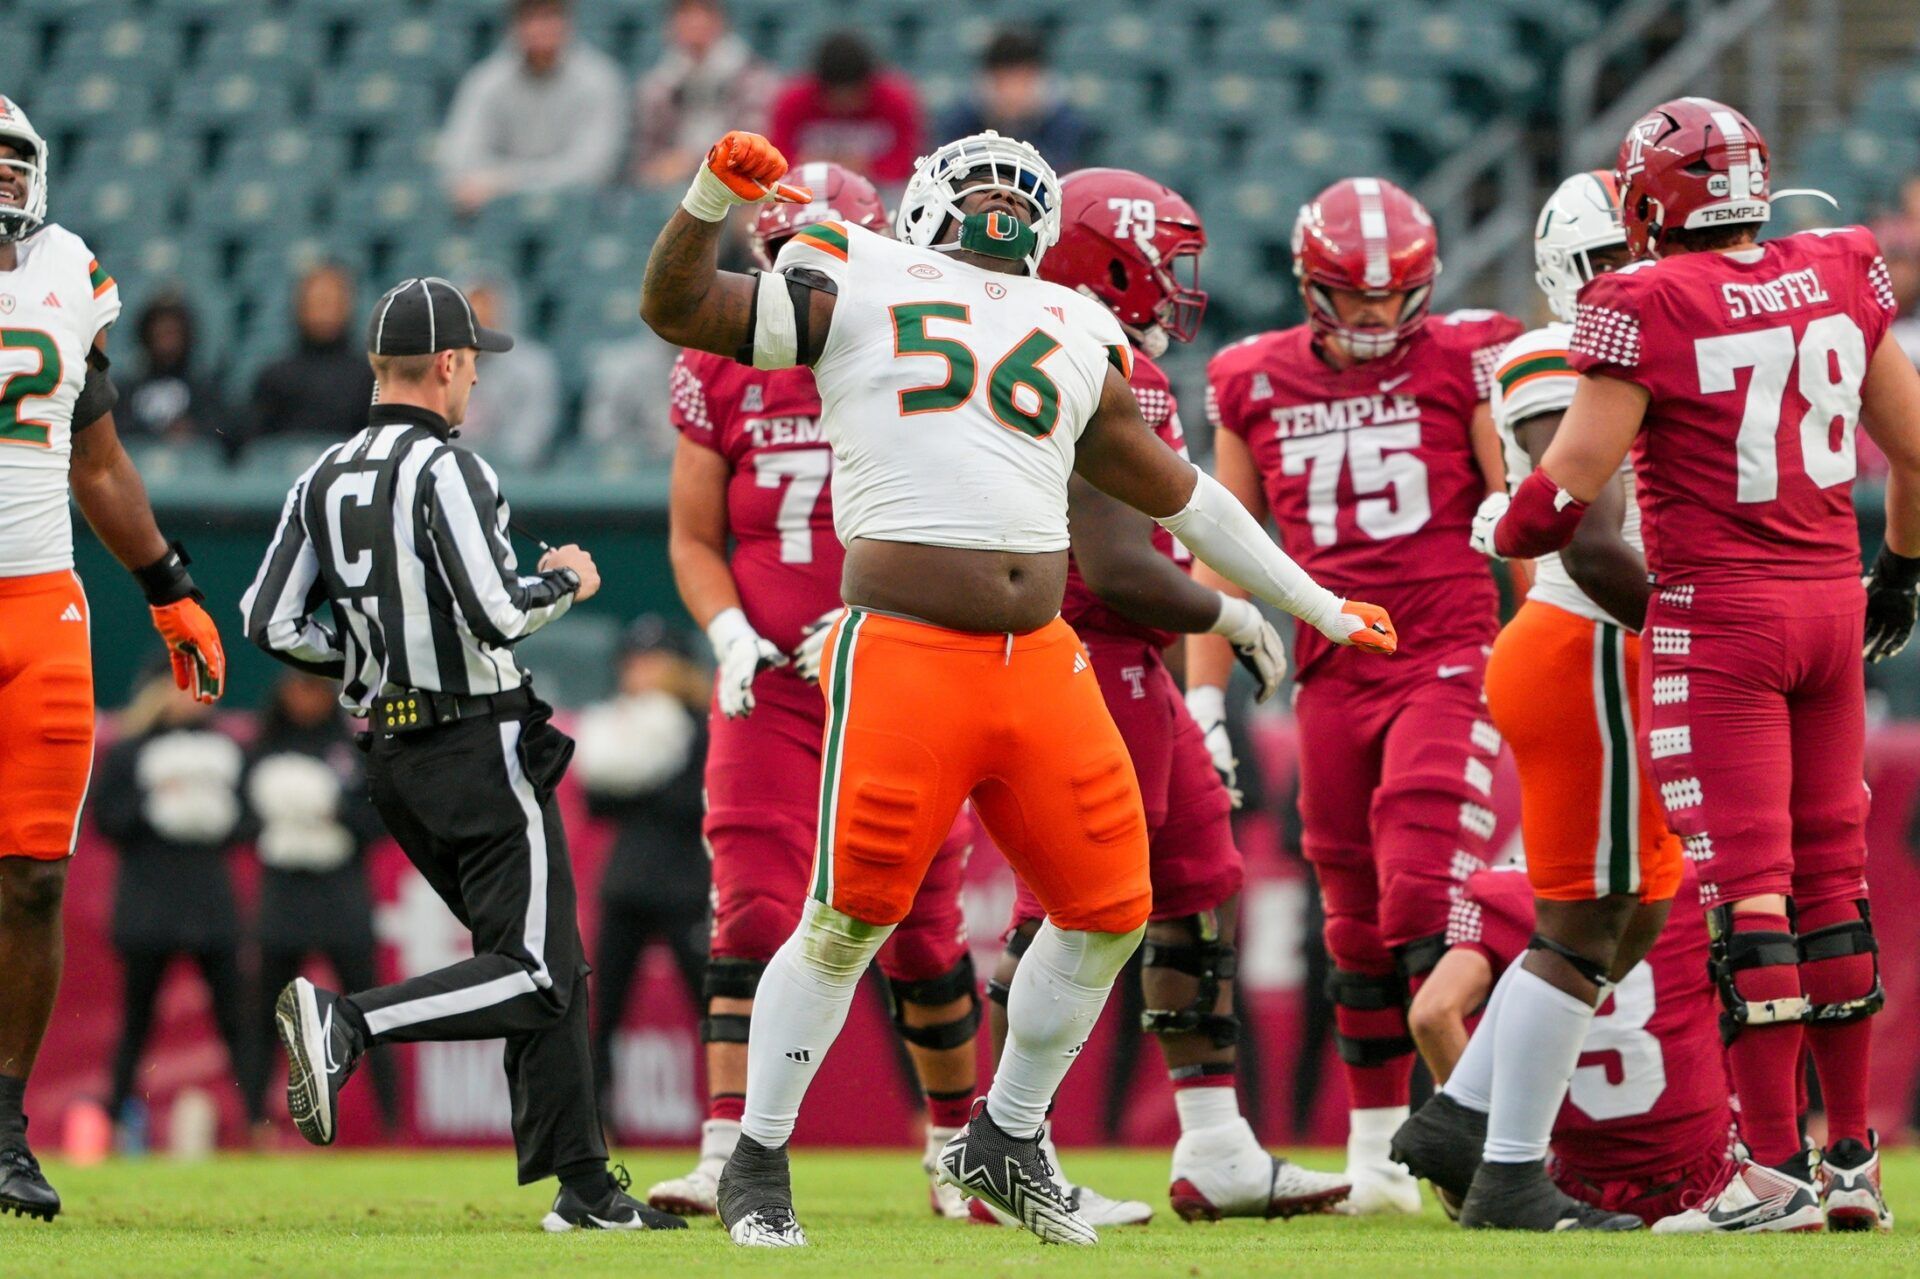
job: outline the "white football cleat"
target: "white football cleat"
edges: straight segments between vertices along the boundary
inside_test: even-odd
[[[1724,1233],[1735,1234],[1822,1231],[1825,1222],[1812,1171],[1803,1179],[1794,1168],[1776,1169],[1743,1158],[1733,1169],[1719,1191],[1693,1209],[1660,1219],[1652,1227],[1652,1233]],[[1799,1163],[1807,1156],[1796,1156],[1793,1163]]]
[[[652,1208],[682,1216],[711,1216],[717,1212],[718,1177],[739,1139],[740,1127],[738,1120],[710,1120],[703,1122],[700,1155],[694,1169],[684,1176],[656,1183],[647,1191],[646,1202]]]
[[[1885,1200],[1881,1182],[1877,1133],[1869,1132],[1869,1146],[1850,1139],[1837,1142],[1828,1149],[1820,1164],[1817,1176],[1820,1202],[1828,1229],[1837,1231],[1892,1230],[1893,1215]]]
[[[1422,1206],[1418,1180],[1401,1165],[1385,1160],[1378,1163],[1356,1165],[1350,1162],[1344,1177],[1350,1188],[1347,1197],[1332,1210],[1345,1215],[1419,1214]]]
[[[939,1155],[946,1143],[958,1133],[958,1129],[929,1126],[922,1166],[929,1181],[930,1204],[934,1215],[943,1219],[964,1221],[970,1218],[969,1198],[957,1187],[944,1183],[939,1176]]]
[[[1174,1212],[1185,1221],[1216,1221],[1226,1217],[1281,1218],[1332,1211],[1352,1189],[1345,1176],[1312,1171],[1274,1156],[1261,1147],[1244,1118],[1230,1123],[1183,1134],[1174,1150],[1169,1195]]]

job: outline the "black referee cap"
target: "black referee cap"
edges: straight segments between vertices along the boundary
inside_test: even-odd
[[[408,278],[385,293],[375,306],[369,322],[367,341],[369,353],[384,356],[405,356],[431,354],[446,350],[472,348],[485,352],[504,352],[514,347],[511,336],[478,325],[467,297],[449,281],[437,277]]]

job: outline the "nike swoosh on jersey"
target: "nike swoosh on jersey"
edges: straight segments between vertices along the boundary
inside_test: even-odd
[[[1471,664],[1461,665],[1441,665],[1435,670],[1438,678],[1447,679],[1470,672],[1473,668]]]
[[[1380,381],[1379,388],[1381,392],[1389,392],[1408,380],[1413,375],[1409,372],[1389,380]]]

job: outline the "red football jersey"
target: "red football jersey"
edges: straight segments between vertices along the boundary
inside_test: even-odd
[[[1497,593],[1488,564],[1468,543],[1472,518],[1487,489],[1470,441],[1471,419],[1488,397],[1498,353],[1522,330],[1517,322],[1497,312],[1466,311],[1433,317],[1392,356],[1336,370],[1322,359],[1306,326],[1254,336],[1221,351],[1209,364],[1207,407],[1212,424],[1245,438],[1259,471],[1272,515],[1286,551],[1327,589],[1387,607],[1400,636],[1400,663],[1408,667],[1474,643],[1490,643],[1497,628]],[[1325,658],[1342,663],[1337,649],[1315,631],[1301,627],[1294,660],[1301,679]]]
[[[1854,441],[1865,369],[1896,313],[1890,278],[1871,231],[1855,227],[1786,236],[1742,253],[1694,252],[1640,263],[1597,277],[1581,291],[1569,359],[1576,369],[1631,381],[1651,396],[1633,452],[1646,556],[1657,581],[1856,578],[1862,570],[1850,488],[1857,469]]]
[[[686,351],[679,356],[671,376],[671,421],[686,439],[721,454],[731,468],[726,504],[733,545],[729,563],[748,619],[759,634],[789,653],[799,645],[803,626],[839,606],[844,549],[835,535],[829,486],[833,455],[820,423],[821,404],[810,369],[758,370],[708,352]]]
[[[1140,640],[1163,649],[1177,639],[1177,633],[1132,622],[1106,605],[1085,583],[1071,555],[1061,616],[1082,635],[1091,632]],[[1189,456],[1176,401],[1166,375],[1152,360],[1135,350],[1130,384],[1146,424],[1183,457]],[[1192,555],[1165,530],[1155,525],[1151,534],[1155,548],[1185,569],[1191,564]]]
[[[1718,1028],[1719,1005],[1708,976],[1705,913],[1698,905],[1697,882],[1689,862],[1668,923],[1646,960],[1631,971],[1597,1012],[1553,1133],[1552,1150],[1562,1164],[1589,1181],[1629,1180],[1658,1175],[1726,1146],[1732,1120],[1730,1090]],[[1449,944],[1468,946],[1487,957],[1496,979],[1524,953],[1534,925],[1533,893],[1524,871],[1505,868],[1478,871],[1468,880],[1464,897],[1455,903],[1448,931]]]

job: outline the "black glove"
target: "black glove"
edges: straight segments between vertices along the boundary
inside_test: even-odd
[[[1863,653],[1867,660],[1876,663],[1899,653],[1908,642],[1916,622],[1916,588],[1920,586],[1920,559],[1901,556],[1883,547],[1865,581],[1867,596]]]

